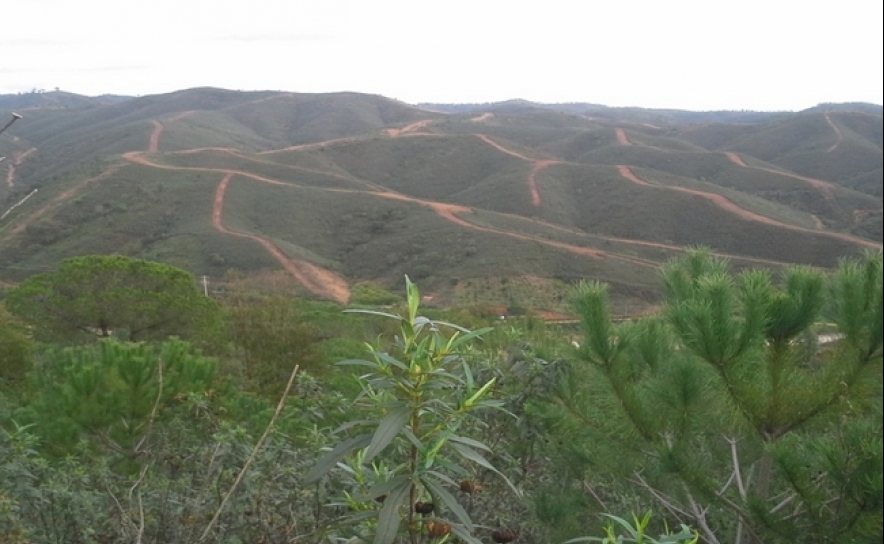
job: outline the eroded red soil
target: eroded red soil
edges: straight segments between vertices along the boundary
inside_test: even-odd
[[[634,183],[644,186],[654,187],[660,189],[683,192],[704,198],[724,210],[746,220],[758,222],[787,229],[813,233],[843,240],[869,247],[881,249],[882,245],[861,238],[839,233],[823,232],[787,224],[742,208],[730,200],[721,195],[683,187],[658,185],[650,183],[637,177],[628,166],[618,165],[618,170],[622,177]]]
[[[486,112],[478,116],[471,118],[470,121],[475,122],[481,122],[486,120],[492,118],[494,114],[490,112]]]
[[[734,152],[725,152],[725,154],[730,161],[739,166],[744,167],[749,167],[738,154]]]
[[[400,129],[391,128],[383,130],[385,134],[391,137],[398,137],[413,134],[431,134],[429,133],[420,133],[420,129],[425,127],[433,123],[433,120],[421,120],[405,126]]]
[[[148,147],[148,152],[154,153],[158,152],[159,142],[160,137],[165,127],[157,120],[153,120],[152,123],[154,125],[154,129],[150,136]]]
[[[234,172],[227,172],[216,189],[213,204],[212,222],[215,229],[226,234],[250,239],[259,243],[295,278],[308,290],[317,295],[344,304],[348,302],[350,293],[347,283],[336,274],[307,262],[290,259],[279,250],[272,242],[260,236],[231,230],[223,226],[222,217],[225,194],[230,181],[235,176]]]
[[[542,202],[536,182],[536,177],[539,171],[553,164],[561,163],[561,161],[550,159],[533,159],[515,151],[507,148],[496,142],[485,134],[476,134],[477,137],[501,152],[529,162],[533,163],[532,169],[529,173],[527,182],[532,199],[533,206],[540,206]]]

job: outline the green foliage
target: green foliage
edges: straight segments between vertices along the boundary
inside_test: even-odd
[[[606,486],[605,479],[592,476],[597,471],[619,474],[626,494],[643,494],[681,522],[697,527],[709,542],[796,542],[858,541],[880,532],[881,506],[876,494],[881,478],[880,459],[881,361],[881,253],[868,253],[858,260],[845,260],[833,274],[801,268],[787,268],[776,281],[767,271],[727,272],[727,262],[695,249],[662,270],[666,301],[662,316],[623,324],[611,323],[607,310],[605,285],[584,283],[576,291],[575,309],[581,318],[585,338],[578,354],[581,361],[571,366],[561,381],[557,401],[543,412],[553,431],[574,437],[571,460],[581,460],[595,486]],[[831,346],[819,344],[814,327],[826,311],[842,333]]]
[[[130,340],[161,339],[173,335],[184,337],[194,335],[215,316],[215,304],[197,291],[193,276],[186,271],[167,265],[115,255],[109,256],[94,255],[69,259],[60,264],[55,272],[33,276],[9,294],[7,304],[10,311],[36,326],[39,333],[67,339],[105,337],[116,335]]]
[[[490,447],[462,433],[471,429],[475,410],[500,407],[500,402],[486,399],[495,382],[494,378],[482,384],[475,381],[466,349],[469,342],[488,330],[468,331],[452,324],[432,320],[419,314],[420,296],[417,287],[406,278],[407,307],[405,316],[365,310],[354,311],[391,319],[399,325],[400,331],[389,351],[380,346],[369,346],[370,359],[345,360],[341,364],[367,368],[367,373],[360,377],[364,389],[358,401],[365,418],[347,424],[342,429],[370,429],[362,434],[350,435],[323,457],[305,477],[307,483],[317,481],[338,466],[343,469],[352,488],[343,500],[356,513],[349,517],[348,532],[360,540],[383,544],[397,543],[400,534],[406,534],[409,542],[443,542],[451,533],[470,543],[478,542],[472,535],[476,526],[455,494],[458,480],[470,477],[469,465],[498,472],[485,457]],[[426,513],[417,511],[419,503],[433,504]],[[442,333],[445,327],[455,331],[449,337]]]
[[[401,302],[401,297],[378,286],[370,283],[363,283],[355,286],[351,289],[351,294],[350,303],[356,305],[387,305],[396,304]]]
[[[651,511],[648,511],[641,520],[637,516],[633,515],[632,523],[622,518],[612,515],[607,515],[610,521],[609,525],[605,529],[606,536],[602,538],[594,537],[583,537],[569,540],[563,544],[575,544],[581,542],[597,542],[603,544],[623,544],[627,543],[642,544],[697,544],[699,540],[699,535],[683,525],[678,533],[669,532],[657,538],[653,538],[646,533],[651,519]],[[622,530],[625,534],[618,535]]]
[[[240,297],[226,301],[223,308],[226,325],[226,340],[233,344],[243,367],[243,375],[250,390],[277,398],[294,365],[316,375],[324,374],[325,369],[320,366],[316,347],[317,333],[315,329],[294,306],[293,301],[284,297],[258,297],[250,298]]]
[[[698,536],[710,544],[863,543],[882,539],[881,254],[871,252],[830,272],[799,268],[731,272],[728,262],[694,249],[662,272],[666,301],[660,313],[634,322],[617,321],[607,299],[617,288],[590,281],[575,288],[579,324],[547,323],[538,318],[494,320],[495,328],[468,332],[489,322],[464,311],[421,308],[418,288],[406,281],[406,302],[384,311],[350,310],[343,314],[335,304],[276,296],[233,295],[226,299],[211,353],[225,358],[216,363],[182,340],[136,344],[109,339],[76,348],[40,347],[18,368],[15,389],[0,389],[0,534],[14,544],[129,542],[191,544],[203,536],[223,544],[258,542],[423,544],[512,540],[516,542],[690,542]],[[278,415],[269,397],[280,388],[279,377],[299,361],[314,365],[315,375],[300,374]],[[12,331],[13,346],[38,331],[0,313],[0,331]],[[321,366],[332,354],[347,359],[332,373]],[[624,520],[609,513],[649,511],[656,514]]]
[[[48,449],[57,454],[67,453],[87,436],[101,437],[119,456],[135,458],[151,446],[150,439],[155,423],[187,395],[211,395],[216,365],[213,360],[203,357],[184,341],[170,340],[158,345],[124,343],[106,338],[98,344],[65,349],[48,353],[31,374],[33,396],[20,417],[33,425],[32,431],[43,438]]]
[[[24,325],[10,315],[4,305],[0,302],[0,389],[14,387],[22,381],[29,367],[32,350],[32,343]]]

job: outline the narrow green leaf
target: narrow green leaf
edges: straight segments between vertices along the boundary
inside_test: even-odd
[[[409,311],[409,323],[414,325],[420,302],[420,295],[417,286],[411,282],[410,278],[406,274],[405,278],[406,282],[406,287],[407,303]]]
[[[354,500],[373,500],[383,495],[388,495],[405,483],[410,481],[410,475],[400,475],[388,480],[375,483],[368,491],[354,495]]]
[[[490,452],[491,451],[490,447],[478,441],[468,437],[462,436],[450,436],[449,439],[451,441],[460,443]]]
[[[435,471],[427,471],[427,474],[430,474],[438,478],[442,481],[445,482],[454,487],[458,487],[458,483],[456,482],[448,476],[442,473]]]
[[[405,319],[401,316],[385,312],[363,309],[347,309],[342,311],[345,313],[356,313],[363,314],[372,315],[390,318],[400,321]]]
[[[398,360],[386,353],[382,352],[375,352],[374,355],[380,360],[390,365],[395,366],[403,370],[408,370],[408,366],[402,362]]]
[[[480,454],[468,446],[454,442],[450,442],[450,446],[463,457],[468,460],[476,463],[494,472],[504,479],[504,480],[517,496],[521,496],[521,493],[507,477],[497,469],[486,459]]]
[[[418,450],[422,450],[424,447],[423,443],[420,440],[411,430],[408,426],[403,426],[402,430],[403,434]]]
[[[362,359],[349,359],[345,360],[339,361],[334,364],[341,366],[364,366],[373,368],[377,368],[378,364],[375,362]]]
[[[474,380],[472,372],[470,366],[465,360],[462,364],[462,366],[465,378],[467,391],[471,393],[474,389]]]
[[[474,537],[463,527],[454,523],[452,526],[452,533],[468,544],[483,544],[482,542]]]
[[[429,490],[432,495],[442,501],[445,505],[466,528],[469,532],[473,532],[473,524],[467,513],[454,496],[449,493],[441,484],[430,478],[424,476],[419,481]]]
[[[447,327],[452,328],[461,332],[466,333],[472,332],[466,328],[456,324],[444,321],[434,321],[435,324]],[[487,332],[488,330],[492,330],[492,328],[489,327],[481,329],[482,332]]]
[[[397,536],[400,523],[399,509],[407,501],[413,484],[410,479],[405,479],[400,485],[389,492],[378,515],[378,519],[377,532],[374,540],[374,544],[392,544]]]
[[[496,382],[496,378],[493,378],[486,383],[475,393],[471,397],[465,401],[464,406],[467,408],[471,408],[481,397],[485,395],[488,391]]]
[[[381,421],[373,436],[364,456],[364,462],[367,463],[383,451],[395,438],[401,431],[406,422],[408,421],[410,413],[407,407],[399,407],[386,415]]]
[[[463,330],[466,334],[452,339],[448,346],[449,351],[453,350],[465,343],[484,334],[493,330],[492,326],[472,331],[467,331],[455,325],[447,323],[444,323],[445,325],[457,328],[459,330]]]
[[[304,483],[309,484],[317,481],[326,474],[345,456],[355,450],[367,446],[370,442],[373,434],[362,434],[344,441],[339,444],[319,460],[315,466],[304,476]]]

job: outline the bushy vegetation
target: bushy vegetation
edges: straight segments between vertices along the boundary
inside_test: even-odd
[[[830,272],[802,268],[732,271],[728,262],[703,250],[693,250],[662,268],[663,304],[658,313],[637,320],[612,322],[604,283],[580,283],[568,297],[581,321],[576,325],[554,325],[532,316],[502,320],[474,308],[424,309],[417,286],[406,277],[404,298],[367,283],[358,290],[358,309],[308,301],[231,277],[226,292],[205,306],[191,300],[197,285],[164,294],[162,284],[115,294],[112,271],[127,272],[125,286],[160,274],[175,286],[181,270],[119,258],[81,258],[9,291],[0,322],[0,542],[20,544],[103,543],[369,543],[373,544],[626,542],[770,544],[875,542],[882,540],[882,254],[874,251],[846,261]],[[137,322],[124,320],[115,328],[86,324],[73,336],[52,307],[92,288],[95,300],[76,302],[75,309],[96,313],[87,302],[101,301],[101,315],[127,317],[132,307],[173,322],[185,308],[197,309],[201,324],[179,339],[174,328],[132,339]],[[62,287],[86,266],[105,281],[91,286],[72,280],[69,294]],[[192,301],[179,307],[168,296]]]

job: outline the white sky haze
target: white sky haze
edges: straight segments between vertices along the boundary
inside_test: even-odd
[[[520,98],[540,102],[587,102],[607,105],[700,110],[724,109],[799,110],[824,102],[882,102],[884,54],[882,0],[442,0],[150,0],[1,0],[0,7],[0,94],[53,88],[92,96],[102,94],[146,95],[202,86],[233,89],[308,92],[354,91],[377,94],[409,102],[486,102]]]

